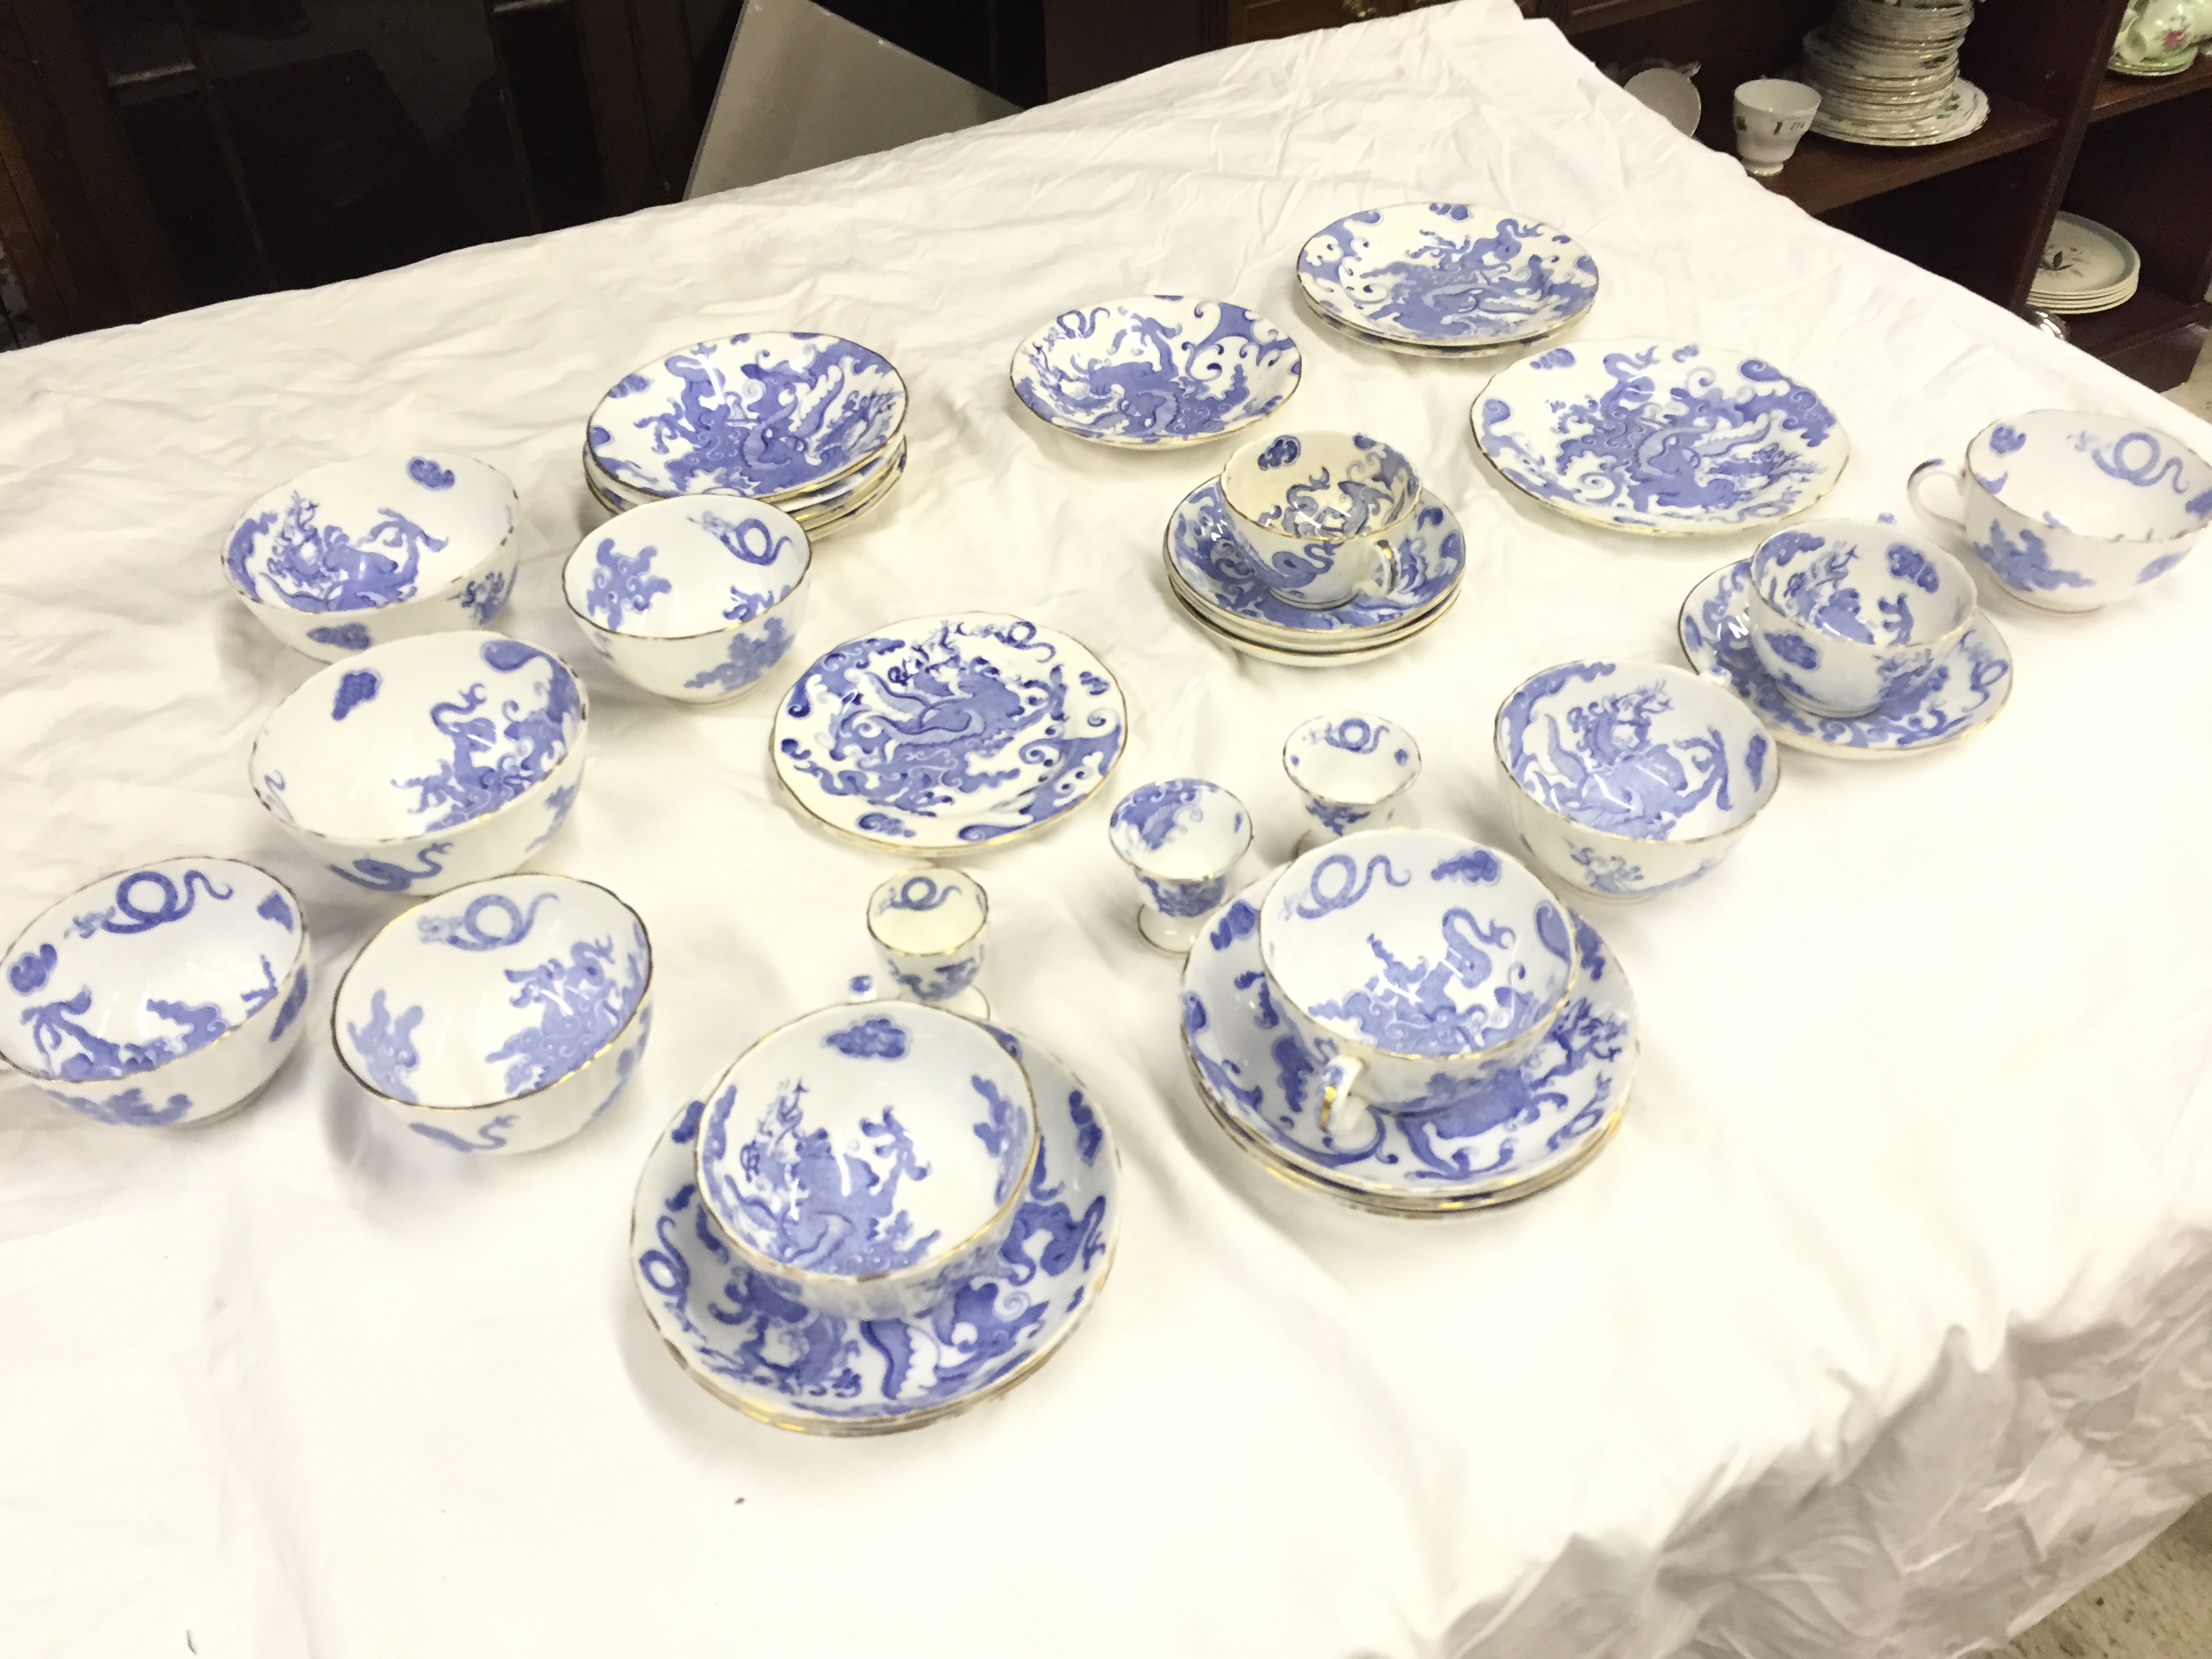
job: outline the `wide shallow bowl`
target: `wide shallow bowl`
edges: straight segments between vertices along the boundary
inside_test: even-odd
[[[1613,898],[1640,898],[1693,883],[1729,855],[1779,785],[1779,757],[1759,716],[1740,699],[1691,671],[1664,665],[1577,660],[1547,669],[1523,682],[1498,709],[1494,736],[1516,830],[1543,867],[1583,891]]]
[[[757,331],[702,343],[655,358],[617,382],[593,411],[586,433],[586,457],[624,493],[648,498],[721,490],[771,501],[817,489],[866,465],[890,446],[901,429],[908,409],[907,388],[889,362],[866,347],[829,333]]]
[[[740,497],[679,497],[639,507],[586,535],[568,557],[563,571],[563,598],[592,650],[625,678],[649,692],[678,701],[712,703],[744,693],[786,656],[803,619],[811,547],[805,532],[781,509]]]
[[[538,647],[495,634],[472,633],[429,635],[381,647],[314,675],[287,697],[266,719],[251,751],[250,777],[258,799],[333,874],[372,890],[432,894],[510,871],[559,830],[580,790],[587,712],[580,683],[564,663]]]
[[[209,1121],[243,1105],[266,1084],[297,1042],[308,985],[307,930],[298,902],[281,881],[249,864],[218,858],[177,858],[101,878],[54,904],[21,932],[7,951],[8,1012],[0,1018],[0,1056],[59,1103],[102,1123],[137,1127],[171,1127]]]
[[[1942,661],[1975,616],[1978,592],[1963,563],[1936,546],[1877,521],[1819,520],[1778,532],[1763,542],[1753,556],[1752,610],[1753,649],[1778,687],[1796,706],[1816,715],[1859,716],[1905,696]]]
[[[856,1319],[896,1318],[929,1306],[979,1267],[1006,1237],[1038,1155],[1037,1108],[1024,1070],[982,1025],[933,1006],[900,1003],[824,1008],[769,1033],[738,1057],[710,1093],[697,1144],[698,1182],[706,1213],[744,1267],[810,1306]]]
[[[420,905],[387,924],[362,948],[340,983],[332,1010],[333,1042],[347,1071],[418,1135],[457,1152],[512,1153],[537,1150],[571,1137],[612,1106],[631,1081],[652,1029],[652,950],[642,921],[615,895],[594,884],[555,875],[514,875],[470,884]]]
[[[520,503],[513,485],[497,469],[464,454],[395,452],[317,467],[264,494],[250,507],[226,539],[223,564],[227,577],[251,612],[279,641],[328,662],[394,640],[427,633],[483,628],[501,610],[513,586],[520,554],[514,534]]]
[[[1016,394],[1037,417],[1074,435],[1112,446],[1153,449],[1210,441],[1248,427],[1278,410],[1299,386],[1303,362],[1292,337],[1256,313],[1228,301],[1157,295],[1097,303],[1062,312],[1016,349],[1010,372]]]
[[[1549,334],[1583,315],[1598,291],[1597,264],[1573,238],[1546,223],[1485,206],[1451,203],[1408,203],[1356,212],[1330,223],[1307,240],[1299,255],[1297,276],[1305,299],[1328,320],[1390,342],[1447,347],[1497,347]]]

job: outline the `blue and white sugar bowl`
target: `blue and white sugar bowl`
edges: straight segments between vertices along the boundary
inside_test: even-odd
[[[1235,794],[1206,780],[1184,778],[1147,783],[1132,791],[1117,804],[1108,822],[1109,838],[1116,854],[1129,866],[1146,896],[1138,910],[1138,930],[1147,943],[1171,956],[1188,953],[1208,917],[1227,897],[1230,877],[1249,848],[1254,833],[1250,815]]]
[[[1395,585],[1395,538],[1412,529],[1422,485],[1410,461],[1396,449],[1364,434],[1322,431],[1278,434],[1253,440],[1231,455],[1219,480],[1233,537],[1251,560],[1253,575],[1286,603],[1309,609],[1328,609],[1344,604],[1364,585],[1376,580]]]
[[[806,531],[781,508],[742,497],[711,495],[673,497],[637,507],[586,535],[570,555],[563,569],[562,595],[591,648],[621,676],[649,692],[678,701],[714,703],[750,690],[788,653],[804,617],[811,550]]]
[[[1312,825],[1305,846],[1358,830],[1393,827],[1399,823],[1406,799],[1419,777],[1422,765],[1419,749],[1409,731],[1395,722],[1373,714],[1345,714],[1319,715],[1296,726],[1285,740],[1282,758],[1285,774],[1299,793]]]
[[[921,1311],[971,1276],[1008,1237],[1039,1152],[1036,1106],[1026,1071],[983,1025],[927,1005],[878,1004],[819,1010],[768,1034],[742,1054],[711,1091],[697,1138],[697,1176],[704,1212],[740,1264],[807,1308],[853,1319],[891,1319]]]
[[[9,1013],[0,1019],[0,1058],[62,1105],[104,1124],[171,1127],[210,1121],[240,1107],[262,1090],[297,1043],[309,984],[307,928],[297,900],[281,881],[249,864],[218,858],[174,858],[98,880],[51,907],[21,933],[6,952]]]
[[[228,580],[252,612],[281,642],[327,662],[378,645],[429,632],[483,629],[501,611],[513,587],[519,562],[517,493],[504,475],[486,463],[461,454],[398,451],[317,467],[264,494],[249,507],[225,539],[223,566]]]
[[[264,720],[251,752],[250,779],[259,801],[326,869],[350,883],[375,891],[430,895],[513,870],[560,829],[580,792],[587,712],[580,682],[563,662],[536,647],[502,635],[475,632],[434,635],[396,641],[318,672],[286,697]]]
[[[1787,700],[1808,714],[1832,718],[1855,718],[1914,693],[1958,641],[1975,617],[1978,592],[1965,565],[1942,549],[1880,522],[1812,521],[1771,535],[1753,556],[1749,617],[1753,652]]]
[[[333,1041],[345,1069],[416,1135],[457,1152],[514,1153],[540,1149],[572,1136],[610,1109],[630,1085],[652,1028],[652,948],[641,919],[611,891],[591,883],[555,875],[516,875],[471,884],[416,907],[383,927],[348,968],[333,1003]]]
[[[2040,609],[2075,613],[2100,608],[2158,579],[2180,562],[2212,519],[2212,465],[2175,437],[2124,416],[2045,409],[1995,422],[1970,441],[1963,471],[1928,460],[1911,473],[1907,491],[1924,518],[1960,530],[1999,584],[2017,599]],[[1939,477],[1950,487],[1956,505],[1946,508],[1930,499],[1929,490]]]
[[[1567,914],[1537,878],[1510,857],[1455,835],[1428,830],[1360,830],[1301,855],[1275,881],[1259,903],[1259,957],[1274,1005],[1322,1060],[1321,1121],[1342,1144],[1356,1144],[1369,1110],[1407,1115],[1443,1109],[1503,1067],[1517,1063],[1543,1036],[1576,985],[1576,955]]]
[[[1494,738],[1516,831],[1542,866],[1584,893],[1632,900],[1689,885],[1729,857],[1779,785],[1780,757],[1762,721],[1748,704],[1692,671],[1667,665],[1577,659],[1531,675],[1503,702],[1495,718]]]
[[[955,871],[908,869],[887,878],[872,893],[867,909],[867,927],[888,975],[907,997],[977,1019],[989,1018],[989,1004],[975,982],[984,961],[989,902],[984,886],[971,875]]]

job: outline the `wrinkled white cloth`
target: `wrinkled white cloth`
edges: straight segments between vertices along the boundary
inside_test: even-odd
[[[2188,563],[2144,598],[2079,619],[1989,605],[2016,654],[2018,687],[2001,720],[1954,750],[1887,766],[1786,755],[1781,792],[1729,866],[1644,907],[1591,906],[1640,999],[1644,1058],[1623,1132],[1583,1174],[1522,1206],[1429,1224],[1344,1212],[1255,1170],[1197,1105],[1176,1040],[1178,967],[1139,943],[1101,808],[974,863],[994,899],[988,991],[1002,1018],[1071,1064],[1118,1136],[1127,1197],[1114,1276],[1070,1345],[1004,1400],[908,1437],[825,1442],[756,1425],[687,1381],[636,1305],[624,1251],[634,1178],[663,1123],[745,1042],[871,969],[861,901],[894,861],[828,839],[780,797],[765,752],[775,685],[720,711],[660,705],[601,671],[561,610],[556,568],[587,524],[580,428],[605,387],[657,350],[751,326],[832,329],[887,352],[912,386],[911,469],[885,509],[820,547],[801,659],[890,618],[974,606],[1016,611],[1075,632],[1122,678],[1134,741],[1110,793],[1151,775],[1210,775],[1256,810],[1255,877],[1298,831],[1278,750],[1293,722],[1332,708],[1403,718],[1427,753],[1419,817],[1503,845],[1509,832],[1488,732],[1499,697],[1535,668],[1591,653],[1674,660],[1676,610],[1693,582],[1753,540],[1661,541],[1584,529],[1510,495],[1476,456],[1465,416],[1486,370],[1359,349],[1310,322],[1293,296],[1296,248],[1342,212],[1410,198],[1498,202],[1572,229],[1603,266],[1584,335],[1672,335],[1760,352],[1825,394],[1854,442],[1833,510],[1906,514],[1905,474],[2005,412],[2057,404],[2130,410],[2212,452],[2212,428],[1984,302],[1809,219],[1632,101],[1505,0],[1467,0],[1397,20],[1216,54],[990,126],[734,194],[0,356],[1,926],[118,866],[201,849],[261,860],[298,886],[318,936],[310,1036],[269,1094],[228,1123],[179,1134],[103,1129],[16,1085],[0,1090],[0,1654],[420,1659],[477,1655],[1480,1656],[1481,1659],[1925,1659],[1995,1641],[2127,1555],[2212,1481],[2212,897],[2203,664],[2212,568]],[[470,1161],[410,1136],[346,1085],[327,1043],[336,972],[394,906],[320,873],[252,799],[244,765],[258,721],[315,665],[275,646],[225,589],[217,548],[244,502],[298,471],[376,447],[434,445],[482,455],[518,482],[528,549],[506,628],[580,664],[593,700],[592,758],[578,813],[536,863],[607,883],[644,914],[658,945],[659,1023],[638,1088],[583,1137],[533,1158]],[[1071,303],[1157,289],[1252,303],[1300,338],[1306,383],[1277,425],[1361,425],[1404,447],[1463,516],[1475,554],[1464,599],[1425,641],[1373,666],[1304,672],[1231,657],[1177,616],[1158,564],[1166,515],[1220,454],[1105,453],[1040,426],[1006,385],[1013,344]]]

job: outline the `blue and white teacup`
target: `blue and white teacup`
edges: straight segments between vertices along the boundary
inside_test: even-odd
[[[556,875],[514,875],[464,886],[404,913],[374,934],[349,968],[333,1001],[332,1038],[343,1066],[416,1134],[455,1152],[515,1153],[546,1147],[575,1134],[609,1109],[629,1085],[652,1030],[652,950],[642,920],[614,894],[592,883]]]
[[[660,499],[635,507],[583,537],[563,569],[562,595],[592,649],[624,678],[653,694],[689,703],[721,702],[750,690],[786,657],[804,617],[811,550],[808,534],[793,518],[776,507],[740,496],[714,494]]]
[[[1350,714],[1317,716],[1293,729],[1284,745],[1283,765],[1317,829],[1309,844],[1360,830],[1392,827],[1399,822],[1401,808],[1421,771],[1421,753],[1411,733],[1390,720],[1374,715]]]
[[[1259,951],[1273,1003],[1322,1060],[1322,1119],[1336,1138],[1358,1137],[1363,1109],[1408,1115],[1444,1109],[1502,1067],[1520,1062],[1562,1010],[1576,981],[1575,953],[1567,915],[1540,882],[1511,858],[1452,834],[1427,830],[1359,830],[1301,855],[1274,883],[1260,903]]]
[[[2125,416],[2045,409],[1995,422],[1971,441],[1963,471],[1933,459],[1913,470],[1907,491],[1923,518],[1960,529],[2001,586],[2024,603],[2046,610],[2078,613],[2102,607],[2165,574],[2183,559],[2212,518],[2212,465],[2176,438]],[[1937,507],[1927,498],[1926,489],[1938,477],[1949,483],[1958,499],[1954,511]]]
[[[882,882],[871,896],[867,915],[869,931],[889,975],[908,997],[923,1003],[944,1005],[972,1018],[988,1018],[988,1005],[975,983],[984,961],[989,904],[984,888],[974,877],[959,872],[916,869],[902,872]]]
[[[128,1127],[177,1127],[208,1122],[242,1106],[263,1088],[298,1042],[309,981],[307,926],[297,901],[283,883],[252,865],[220,858],[174,858],[95,881],[46,909],[7,950],[5,1013],[0,1013],[0,1057],[52,1099],[94,1121]]]
[[[882,1003],[818,1010],[769,1033],[741,1054],[709,1093],[696,1144],[700,1193],[708,1214],[741,1264],[809,1309],[860,1320],[899,1318],[927,1309],[969,1277],[1006,1238],[1038,1157],[1039,1133],[1031,1086],[1021,1066],[983,1025],[924,1004]]]
[[[1252,562],[1254,576],[1288,603],[1313,610],[1339,606],[1370,580],[1395,581],[1394,538],[1412,526],[1421,493],[1421,483],[1407,458],[1391,447],[1361,433],[1310,432],[1258,438],[1231,454],[1219,479],[1233,536]]]
[[[1729,856],[1779,785],[1780,755],[1759,716],[1742,700],[1687,668],[1578,659],[1548,668],[1523,681],[1498,707],[1493,734],[1516,829],[1540,866],[1581,891],[1613,899],[1638,899],[1692,884]]]
[[[1227,898],[1231,874],[1250,846],[1253,830],[1249,815],[1237,798],[1219,786],[1200,779],[1175,779],[1142,785],[1119,801],[1109,820],[1109,837],[1117,854],[1129,866],[1147,896],[1138,914],[1139,931],[1146,942],[1171,955],[1187,954],[1208,916]]]
[[[1974,619],[1978,593],[1966,566],[1942,549],[1879,522],[1812,521],[1769,536],[1753,556],[1749,618],[1753,651],[1785,698],[1810,714],[1838,719],[1861,716],[1918,689]]]

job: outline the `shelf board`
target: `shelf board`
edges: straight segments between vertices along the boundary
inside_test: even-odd
[[[1555,18],[1564,33],[1571,37],[1698,3],[1698,0],[1571,0],[1565,16]]]
[[[2201,56],[2191,68],[2177,75],[2160,77],[2131,77],[2106,70],[2097,90],[2089,119],[2094,122],[2185,95],[2212,86],[2212,57]]]
[[[2111,310],[2069,319],[2070,343],[2093,356],[2104,358],[2142,344],[2194,323],[2212,321],[2212,304],[2201,300],[2190,303],[2145,286],[2125,303]]]
[[[1820,214],[1975,163],[2033,146],[2058,134],[2062,124],[2055,118],[2000,94],[1990,94],[1990,114],[1983,128],[1946,143],[1912,149],[1892,149],[1852,144],[1808,132],[1782,173],[1761,181],[1771,190],[1796,202],[1808,213]]]

